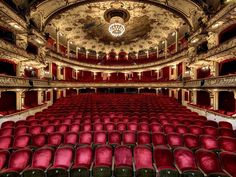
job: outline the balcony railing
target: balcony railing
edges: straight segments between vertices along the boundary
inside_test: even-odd
[[[216,89],[218,88],[223,89],[236,88],[236,75],[228,75],[226,76],[214,77],[205,79],[197,80],[192,80],[184,82],[177,81],[159,82],[146,82],[148,81],[142,82],[143,81],[137,82],[111,82],[107,81],[91,82],[81,82],[55,81],[47,80],[31,79],[11,76],[0,76],[0,88],[72,88],[95,87],[107,87],[111,88],[118,87],[131,87],[138,88],[142,87],[149,88],[186,88],[198,89],[209,88]]]

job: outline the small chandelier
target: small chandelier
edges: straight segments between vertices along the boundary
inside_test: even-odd
[[[108,30],[112,36],[117,37],[119,37],[123,35],[126,29],[125,28],[124,23],[124,19],[118,16],[115,16],[110,19],[110,24]]]

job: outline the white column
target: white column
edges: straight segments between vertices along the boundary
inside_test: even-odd
[[[158,45],[156,50],[157,54],[157,58],[159,58],[159,47]]]
[[[167,40],[166,39],[164,45],[165,43],[165,49],[164,47],[165,51],[164,49],[165,57],[166,59],[167,57],[168,45]]]
[[[217,91],[213,90],[213,108],[214,110],[218,110],[219,108],[219,91]]]
[[[66,89],[61,90],[63,91],[63,97],[66,97]]]
[[[58,29],[56,31],[56,50],[59,54],[60,50],[60,33]]]
[[[38,105],[41,105],[43,102],[42,93],[44,93],[40,90],[38,90],[37,93],[38,101]]]
[[[52,62],[49,62],[48,66],[49,64],[49,77],[52,78],[52,74],[53,76],[52,71]]]
[[[22,110],[22,105],[23,107],[22,102],[22,91],[16,91],[16,110]]]
[[[57,68],[57,79],[60,80],[61,80],[61,67],[59,65]]]
[[[67,45],[67,57],[69,60],[70,56],[70,40],[68,38]]]
[[[76,47],[76,59],[78,59],[78,47]]]
[[[61,96],[61,90],[59,89],[57,89],[57,98],[58,100]]]
[[[18,62],[16,66],[16,76],[19,77],[21,76],[21,69],[22,63],[20,62]]]
[[[100,53],[96,52],[96,59],[99,59],[99,54]]]
[[[149,58],[149,50],[146,51],[147,57],[148,60]]]
[[[53,103],[53,89],[50,89],[49,93],[50,91],[50,101],[49,99],[51,106]]]
[[[194,104],[197,104],[197,90],[192,90],[191,94],[192,92],[191,100],[192,98],[191,102]]]
[[[86,59],[88,59],[89,50],[88,52],[87,50],[85,51],[86,55]]]
[[[139,57],[138,51],[136,54],[136,59],[140,58]]]
[[[179,34],[177,29],[175,32],[175,52],[178,52],[179,49],[178,48]]]

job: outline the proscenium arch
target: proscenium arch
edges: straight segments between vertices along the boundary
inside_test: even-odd
[[[102,2],[109,1],[107,0],[83,0],[83,1],[72,3],[74,4],[69,4],[69,5],[60,9],[58,9],[50,14],[47,18],[46,16],[46,21],[44,22],[42,31],[44,31],[46,26],[47,26],[50,21],[58,15],[64,12],[74,8],[78,6],[89,4],[91,3]],[[123,0],[126,1],[131,1],[136,2],[145,3],[156,6],[160,8],[162,8],[173,13],[183,19],[184,22],[187,23],[191,31],[194,29],[193,24],[189,21],[187,16],[177,9],[169,7],[169,6],[162,4],[158,2],[156,2],[152,0]],[[193,3],[198,7],[200,7],[193,2],[191,3]]]

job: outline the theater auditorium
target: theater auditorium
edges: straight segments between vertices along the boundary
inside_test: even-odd
[[[236,0],[1,0],[0,5],[0,177],[236,177]]]

